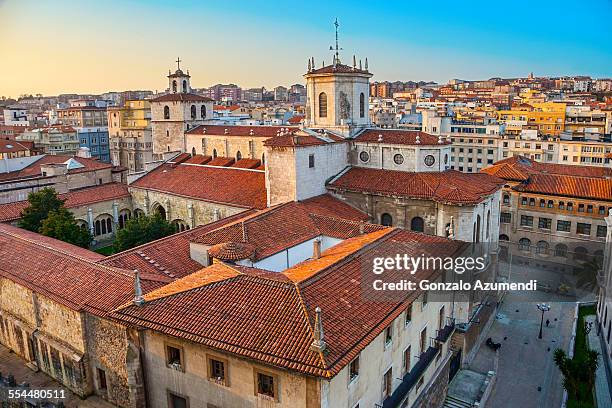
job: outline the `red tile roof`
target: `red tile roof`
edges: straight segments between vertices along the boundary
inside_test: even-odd
[[[215,158],[214,158],[206,164],[209,166],[213,166],[226,167],[232,166],[234,163],[235,159],[230,157],[223,157],[219,156]]]
[[[32,148],[25,145],[20,142],[14,140],[10,140],[0,139],[0,153],[7,153],[24,152],[28,151]]]
[[[288,119],[288,123],[294,125],[300,124],[305,118],[305,116],[303,115],[294,115],[294,116]]]
[[[443,138],[441,144],[438,137],[424,132],[418,131],[379,129],[366,129],[355,138],[356,142],[378,143],[389,144],[412,145],[444,145],[452,143]],[[416,143],[418,135],[420,144]]]
[[[521,156],[516,156],[500,161],[482,170],[483,173],[490,174],[508,181],[514,181],[520,183],[512,188],[519,191],[559,196],[612,201],[612,169],[604,167],[569,165],[541,163]]]
[[[0,224],[0,276],[11,280],[51,299],[71,309],[78,311],[82,310],[101,316],[131,300],[134,296],[134,272],[106,266],[95,263],[101,256],[84,249],[5,224]],[[143,273],[142,286],[144,291],[148,292],[161,286],[169,280]]]
[[[67,208],[74,208],[89,205],[95,203],[130,197],[127,185],[119,183],[110,183],[106,184],[83,188],[66,193],[57,195],[60,199],[64,200],[64,206]],[[16,220],[21,218],[21,213],[30,203],[26,200],[4,204],[0,204],[0,222],[7,222]]]
[[[128,305],[116,311],[112,316],[128,323],[192,341],[220,350],[305,374],[331,378],[338,373],[415,300],[421,291],[403,292],[394,300],[364,297],[361,281],[364,265],[371,265],[375,257],[394,255],[398,253],[443,256],[454,256],[465,250],[466,244],[437,237],[389,228],[385,228],[349,239],[323,252],[319,259],[306,261],[282,273],[271,273],[257,269],[220,263],[212,265],[183,280],[176,282],[171,290],[152,291],[143,306]],[[327,347],[325,354],[312,350],[315,310],[319,306],[322,311],[322,319]],[[434,279],[440,272],[432,270],[418,270],[415,275],[407,275],[400,272],[389,272],[388,281]]]
[[[388,196],[394,196],[428,200],[444,203],[457,204],[476,204],[482,202],[485,198],[501,188],[503,181],[495,177],[484,174],[463,173],[452,170],[441,172],[410,172],[353,167],[327,185],[331,191],[344,191],[363,192]]]
[[[189,93],[168,93],[151,99],[150,102],[210,102],[214,100],[200,95]]]
[[[244,158],[237,161],[233,164],[232,163],[231,167],[237,168],[258,169],[261,165],[261,161],[257,159]]]
[[[263,137],[267,138],[275,136],[283,129],[295,130],[298,128],[289,126],[285,127],[281,126],[264,126],[260,125],[252,126],[235,126],[213,125],[201,125],[186,132],[186,134],[205,135],[203,134],[212,135],[235,136],[240,136]]]
[[[308,133],[296,130],[291,133],[279,135],[269,139],[264,142],[264,146],[277,147],[285,147],[306,146],[323,145],[331,143],[339,143],[346,142],[347,140],[332,133],[326,133],[315,136]]]
[[[140,178],[131,184],[130,188],[142,188],[205,201],[225,204],[236,207],[249,208],[265,208],[267,201],[264,172],[252,170],[217,167],[202,165],[181,164],[177,165],[169,164],[163,164]]]
[[[209,162],[212,158],[211,156],[200,155],[196,154],[196,155],[185,161],[184,163],[199,164],[205,164]]]
[[[73,174],[112,168],[112,164],[104,163],[92,158],[84,158],[66,155],[43,155],[42,157],[30,165],[21,170],[8,173],[0,173],[0,181],[11,180],[25,178],[38,177],[42,176],[41,165],[54,164],[61,164],[72,158],[84,166],[85,167],[69,169],[68,174]]]

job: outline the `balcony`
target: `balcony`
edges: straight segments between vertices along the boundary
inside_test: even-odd
[[[440,351],[439,348],[430,346],[426,351],[419,356],[419,360],[408,373],[405,374],[400,385],[395,390],[391,395],[384,400],[382,405],[377,404],[377,408],[392,408],[399,407],[400,405],[430,365]]]
[[[437,341],[441,343],[445,343],[448,340],[455,329],[455,322],[454,318],[449,318],[445,326],[437,331],[437,335],[435,339]]]

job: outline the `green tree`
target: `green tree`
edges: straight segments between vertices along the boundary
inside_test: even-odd
[[[561,372],[563,376],[563,386],[568,393],[568,396],[571,402],[568,406],[584,408],[595,406],[588,401],[592,398],[592,393],[595,383],[596,371],[599,364],[598,360],[599,354],[597,351],[588,349],[583,353],[577,353],[571,360],[562,349],[556,349],[554,353],[554,361]]]
[[[72,213],[62,206],[59,209],[50,211],[46,219],[42,220],[42,225],[39,232],[44,235],[64,241],[84,248],[88,248],[92,240],[92,237],[87,229],[82,228],[78,226]]]
[[[49,212],[56,210],[62,207],[64,202],[58,198],[57,192],[51,188],[45,188],[37,192],[33,192],[28,195],[29,206],[24,209],[21,214],[21,218],[18,225],[22,228],[35,232],[39,232],[43,220],[47,218]]]
[[[166,236],[170,235],[175,232],[175,227],[170,223],[157,214],[146,216],[141,216],[133,218],[128,221],[123,229],[119,229],[116,233],[114,243],[114,251],[118,252],[129,249]]]

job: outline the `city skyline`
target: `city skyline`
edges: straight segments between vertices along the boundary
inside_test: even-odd
[[[612,48],[606,41],[612,34],[612,30],[605,22],[606,10],[612,9],[610,1],[593,2],[593,8],[602,11],[591,15],[592,23],[588,32],[574,32],[568,24],[545,31],[531,19],[529,27],[522,24],[527,19],[504,20],[501,5],[485,8],[475,4],[468,8],[455,8],[451,14],[434,13],[423,5],[389,5],[398,13],[378,15],[369,5],[340,2],[333,4],[311,3],[310,9],[320,9],[313,18],[290,19],[297,11],[290,5],[240,2],[230,11],[218,4],[201,5],[196,2],[186,2],[180,10],[167,1],[87,4],[66,1],[59,3],[0,0],[0,44],[9,63],[0,68],[0,95],[16,97],[22,94],[98,93],[136,89],[165,90],[166,84],[164,74],[176,67],[175,59],[179,56],[193,77],[192,86],[201,88],[220,83],[235,83],[245,88],[302,83],[308,57],[314,56],[318,67],[324,60],[331,63],[331,52],[327,49],[333,42],[333,19],[339,18],[343,62],[350,63],[354,54],[360,59],[368,58],[374,81],[395,80],[433,81],[444,83],[453,78],[473,80],[494,77],[527,76],[531,71],[537,76],[589,75],[597,78],[611,76]],[[551,4],[529,5],[530,13],[547,12],[548,21],[563,21],[567,16],[567,8],[557,3],[553,9]],[[228,28],[228,16],[235,24]],[[25,52],[29,46],[37,52]]]

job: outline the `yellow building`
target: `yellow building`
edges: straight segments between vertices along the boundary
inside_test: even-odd
[[[111,160],[114,165],[123,166],[129,169],[129,173],[133,173],[144,169],[144,163],[152,161],[151,107],[149,101],[145,100],[127,100],[122,107],[108,107],[108,125],[110,141]]]
[[[502,110],[498,111],[498,121],[508,124],[506,130],[511,133],[514,129],[519,132],[523,129],[537,129],[540,135],[556,136],[564,131],[566,107],[566,103],[552,102],[534,102],[530,104],[524,103],[514,106],[509,110]]]

